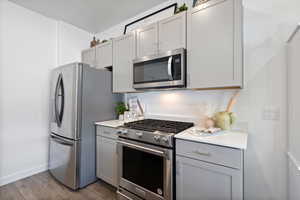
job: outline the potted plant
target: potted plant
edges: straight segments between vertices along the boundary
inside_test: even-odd
[[[177,14],[184,11],[188,10],[188,8],[185,3],[184,4],[176,9],[175,14]]]
[[[116,112],[119,118],[119,120],[124,120],[124,112],[127,111],[128,111],[128,110],[124,102],[118,102],[115,109],[116,109]]]

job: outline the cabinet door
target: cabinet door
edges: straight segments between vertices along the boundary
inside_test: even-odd
[[[88,64],[92,66],[95,66],[95,59],[96,53],[95,48],[91,48],[89,49],[83,50],[81,54],[81,58],[82,62]]]
[[[186,12],[182,12],[159,22],[159,32],[158,37],[159,35],[159,53],[164,52],[180,48],[186,48]]]
[[[158,53],[158,27],[157,23],[153,23],[155,24],[152,24],[137,30],[136,32],[137,36],[137,57],[139,58],[145,56],[156,54]]]
[[[242,54],[243,50],[242,45],[242,4],[241,0],[212,0],[205,4],[198,6],[189,12],[188,17],[188,59],[187,80],[188,88],[211,88],[234,87],[242,87],[243,81],[243,69]]]
[[[96,49],[96,67],[99,68],[103,68],[107,67],[112,66],[112,53],[113,55],[112,48],[112,41],[108,41],[104,43],[97,46]]]
[[[113,92],[118,92],[118,93],[135,91],[133,88],[133,58],[134,60],[136,53],[135,36],[134,32],[124,36],[122,36],[113,40]]]
[[[179,156],[176,156],[176,192],[177,200],[243,200],[243,186],[242,171],[234,169],[208,163]]]
[[[116,140],[106,138],[97,136],[97,177],[114,186],[117,186],[117,145]]]

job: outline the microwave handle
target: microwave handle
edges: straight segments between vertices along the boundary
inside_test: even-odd
[[[172,61],[173,57],[171,55],[168,60],[168,75],[171,81],[172,79],[173,81],[172,67]]]

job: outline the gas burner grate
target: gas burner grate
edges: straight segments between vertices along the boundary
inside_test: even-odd
[[[159,131],[167,133],[173,133],[175,134],[183,131],[193,126],[194,125],[193,123],[185,122],[172,121],[162,120],[148,119],[144,119],[146,120],[141,120],[133,122],[125,123],[124,126],[125,127],[127,128],[139,130],[152,132]]]

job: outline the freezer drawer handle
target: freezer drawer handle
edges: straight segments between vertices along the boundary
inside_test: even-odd
[[[73,146],[73,143],[65,140],[65,139],[51,135],[51,137],[54,141],[63,145],[72,146]]]

